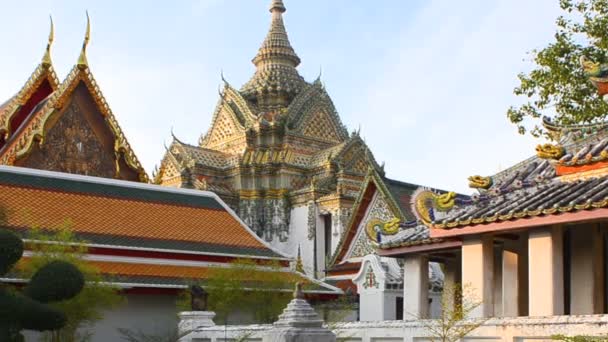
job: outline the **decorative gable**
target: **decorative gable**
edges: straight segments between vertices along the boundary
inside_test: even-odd
[[[333,123],[328,114],[322,110],[318,110],[315,114],[311,115],[307,121],[303,125],[301,132],[305,136],[313,138],[317,140],[327,141],[329,142],[338,143],[342,141],[337,128],[334,122]]]
[[[113,148],[99,138],[92,125],[87,119],[81,108],[76,101],[72,101],[70,105],[48,129],[43,143],[34,147],[31,153],[21,160],[17,161],[16,165],[32,168],[110,178],[116,177],[117,171]]]
[[[37,105],[25,121],[0,150],[0,164],[11,165],[29,165],[36,168],[50,167],[54,170],[90,174],[94,172],[106,178],[110,174],[109,169],[113,167],[111,178],[118,178],[135,181],[148,182],[148,176],[136,157],[100,90],[92,74],[87,66],[77,65],[71,71],[64,82],[44,101]],[[72,158],[70,162],[49,159],[48,153],[55,154],[50,149],[64,144],[63,156]],[[84,156],[84,148],[97,148],[100,143],[113,163],[108,162],[108,157],[101,151]],[[29,162],[30,153],[44,147],[49,152],[34,156]],[[98,162],[103,164],[103,170],[94,170]],[[69,152],[67,146],[77,140],[81,143],[69,147]],[[83,165],[85,158],[93,158],[88,160]],[[53,144],[45,146],[47,142]],[[57,126],[57,130],[51,129]]]

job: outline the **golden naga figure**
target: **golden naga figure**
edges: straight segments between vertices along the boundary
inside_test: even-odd
[[[384,222],[378,219],[373,219],[368,222],[366,228],[366,233],[370,239],[377,242],[377,233],[379,232],[384,235],[394,235],[399,231],[399,227],[401,220],[397,218],[392,219]]]
[[[598,90],[598,94],[603,97],[604,101],[608,102],[608,65],[599,63],[588,59],[584,56],[580,56],[580,62],[581,66],[585,74],[588,78]]]
[[[470,188],[479,189],[487,189],[491,187],[493,183],[492,178],[490,177],[484,177],[479,175],[476,175],[468,177],[469,185]]]
[[[536,152],[538,157],[544,159],[557,159],[561,158],[564,154],[564,149],[562,146],[546,143],[548,144],[542,144],[537,146],[536,148]]]
[[[438,195],[434,198],[435,206],[438,210],[445,211],[449,210],[450,209],[454,206],[456,197],[456,193],[454,192],[449,192],[439,195]]]

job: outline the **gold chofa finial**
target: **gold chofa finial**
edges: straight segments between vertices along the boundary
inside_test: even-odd
[[[50,54],[51,47],[54,40],[54,26],[52,18],[52,16],[50,16],[50,30],[46,50],[42,60],[42,64],[46,66],[50,66],[52,64]]]
[[[87,19],[87,23],[85,35],[80,56],[78,60],[78,66],[86,68],[87,66],[88,68],[88,63],[86,55],[86,49],[90,39],[90,20],[89,15],[87,10],[86,15]]]

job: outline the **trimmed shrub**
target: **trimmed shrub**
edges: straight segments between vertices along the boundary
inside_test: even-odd
[[[46,304],[52,302],[69,299],[77,295],[84,288],[84,278],[81,272],[72,264],[61,261],[55,261],[46,265],[33,275],[29,284],[22,293],[16,291],[5,286],[0,286],[0,341],[19,342],[24,340],[20,332],[22,329],[42,331],[59,329],[66,324],[66,317],[64,313]],[[22,256],[23,252],[23,243],[20,238],[11,232],[4,230],[0,230],[0,277],[9,271]]]

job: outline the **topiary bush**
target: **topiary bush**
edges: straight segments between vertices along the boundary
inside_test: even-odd
[[[64,313],[48,305],[48,303],[56,302],[72,298],[78,294],[84,286],[84,276],[74,265],[61,261],[53,261],[43,267],[33,275],[28,284],[22,292],[6,287],[0,287],[0,341],[15,342],[25,340],[19,331],[23,329],[41,331],[58,329],[66,325],[66,317]],[[21,239],[11,232],[0,229],[0,277],[5,274],[21,259],[23,252],[23,243]]]

